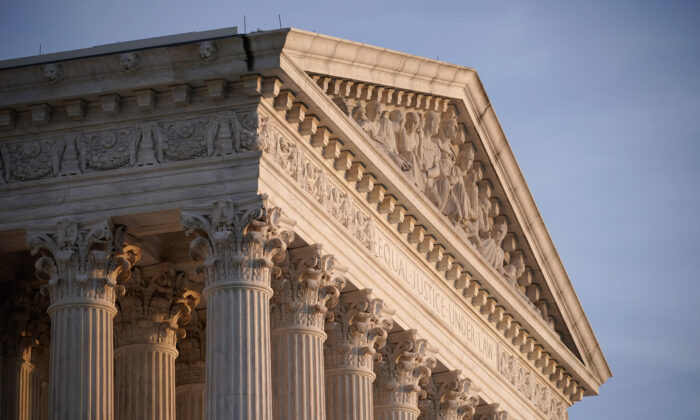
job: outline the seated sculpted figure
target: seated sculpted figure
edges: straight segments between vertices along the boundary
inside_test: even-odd
[[[486,223],[481,223],[483,213],[480,206],[478,183],[483,179],[483,164],[479,161],[474,161],[470,169],[466,172],[464,182],[466,192],[469,199],[470,209],[469,217],[465,218],[464,223],[464,227],[468,237],[475,246],[480,242],[479,237],[480,224],[486,227]],[[487,209],[486,214],[489,214]],[[490,207],[490,201],[488,203]]]
[[[424,192],[433,203],[440,208],[441,205],[441,199],[436,186],[436,180],[440,175],[440,150],[436,140],[439,128],[440,117],[437,112],[431,111],[426,113],[424,126],[420,137],[419,154],[420,166],[425,183]]]
[[[488,263],[498,270],[502,274],[503,272],[504,259],[505,255],[501,246],[502,242],[507,234],[508,227],[505,219],[501,219],[494,222],[493,231],[490,237],[481,241],[479,248],[479,250]]]

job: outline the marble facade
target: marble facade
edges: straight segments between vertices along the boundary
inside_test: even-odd
[[[569,406],[596,393],[611,374],[475,70],[295,29],[238,34],[230,28],[0,62],[0,249],[1,287],[0,417],[11,419],[489,419],[566,419]]]

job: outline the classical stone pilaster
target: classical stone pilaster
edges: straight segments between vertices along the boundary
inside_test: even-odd
[[[373,418],[373,403],[372,386],[375,376],[373,369],[373,360],[377,349],[385,345],[387,336],[394,322],[389,318],[395,312],[387,308],[382,300],[372,296],[370,289],[340,294],[340,302],[328,312],[325,327],[327,338],[324,348],[325,354],[325,383],[327,420],[369,420]]]
[[[269,284],[274,263],[283,260],[286,247],[293,237],[293,233],[279,229],[281,211],[277,208],[267,209],[264,197],[246,202],[217,201],[209,208],[183,210],[182,223],[188,233],[196,233],[197,237],[191,242],[191,257],[204,262],[205,286],[203,293],[207,301],[206,411],[209,419],[243,418],[248,419],[271,419],[270,337],[269,302],[272,290]]]
[[[48,316],[45,312],[48,302],[48,298],[41,296],[37,290],[31,288],[28,281],[23,281],[5,298],[2,314],[3,321],[1,338],[3,345],[2,364],[0,378],[3,390],[0,394],[0,418],[11,420],[43,420],[46,411],[43,402],[48,389]]]
[[[274,293],[271,304],[272,344],[273,402],[274,417],[290,419],[325,419],[324,372],[323,343],[327,337],[324,331],[324,319],[329,307],[337,305],[340,290],[345,286],[345,279],[334,273],[335,258],[331,255],[322,255],[321,245],[312,245],[291,250],[288,258],[282,266],[282,274],[273,280]]]
[[[176,418],[192,420],[206,420],[205,380],[206,330],[206,309],[197,308],[193,312],[190,322],[185,326],[186,336],[178,341],[177,347],[179,355],[176,361]]]
[[[421,414],[418,420],[472,420],[475,410],[475,406],[480,402],[477,393],[480,389],[474,386],[469,378],[464,377],[459,370],[445,372],[432,374],[429,381],[423,387],[427,397],[419,403]]]
[[[124,227],[113,227],[108,221],[81,225],[71,220],[61,220],[53,231],[29,232],[28,241],[32,254],[41,252],[42,256],[36,262],[37,277],[47,282],[44,287],[48,290],[50,297],[48,312],[51,318],[51,357],[49,381],[49,418],[53,420],[70,420],[74,419],[93,420],[113,419],[113,319],[116,313],[115,301],[117,294],[123,292],[123,287],[117,283],[129,278],[131,267],[138,257],[138,251],[124,247]]]
[[[163,263],[134,269],[131,279],[124,283],[126,294],[117,298],[118,313],[115,319],[115,419],[120,420],[130,420],[138,418],[148,418],[154,420],[174,420],[176,416],[175,409],[175,359],[178,354],[176,347],[177,338],[185,336],[185,330],[180,327],[189,322],[192,310],[199,302],[201,287],[184,272],[176,272],[171,263]]]
[[[407,330],[389,334],[386,345],[378,351],[382,358],[376,358],[374,368],[377,377],[374,384],[374,416],[376,420],[415,420],[420,413],[418,405],[418,399],[425,396],[421,388],[429,379],[436,362],[426,340],[417,338],[416,330]]]

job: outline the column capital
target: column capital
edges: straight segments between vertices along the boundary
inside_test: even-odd
[[[196,308],[191,314],[191,319],[189,323],[184,326],[186,333],[185,337],[179,340],[177,344],[179,355],[176,361],[176,386],[183,385],[205,383],[205,371],[206,365],[205,361],[206,349],[206,308]]]
[[[140,258],[140,249],[124,244],[125,230],[124,226],[115,226],[108,219],[87,223],[79,223],[71,219],[61,219],[54,227],[47,229],[29,229],[27,235],[27,241],[33,255],[42,254],[35,264],[38,279],[48,282],[42,287],[42,291],[48,290],[51,302],[50,312],[63,305],[76,305],[92,304],[103,305],[113,310],[116,296],[124,291],[123,287],[119,284],[130,277],[133,264]]]
[[[418,337],[416,330],[411,329],[405,331],[388,334],[387,345],[378,351],[382,358],[376,358],[374,368],[377,378],[375,382],[375,409],[388,409],[409,410],[418,414],[418,397],[424,398],[425,394],[421,388],[429,379],[436,364],[435,356],[436,350],[428,346],[427,340]]]
[[[200,302],[201,282],[191,279],[188,273],[176,271],[171,263],[161,263],[149,266],[135,268],[130,279],[124,282],[125,293],[117,299],[119,311],[115,319],[115,348],[136,344],[163,344],[174,347],[178,338],[183,338],[187,332],[181,327],[190,321],[192,311]]]
[[[335,306],[338,302],[340,291],[346,285],[346,280],[342,275],[333,255],[322,253],[322,245],[315,244],[289,250],[287,257],[280,265],[280,274],[274,278],[272,285],[274,292],[271,302],[271,326],[273,330],[283,328],[287,329],[292,328],[312,329],[324,334],[324,319],[329,309]]]
[[[268,207],[265,195],[244,201],[220,200],[209,206],[182,209],[181,222],[187,233],[197,235],[190,245],[190,258],[204,263],[200,270],[205,272],[205,295],[220,287],[256,287],[264,289],[270,294],[270,269],[274,269],[274,265],[284,259],[286,247],[293,239],[293,233],[283,227],[281,209],[274,207]]]
[[[339,303],[329,311],[326,317],[325,329],[328,337],[325,346],[326,357],[325,358],[327,371],[331,369],[345,369],[350,368],[367,370],[373,377],[373,360],[376,350],[385,346],[387,337],[393,326],[393,321],[391,317],[395,311],[387,307],[382,299],[374,297],[370,288],[357,291],[347,292],[340,295]]]
[[[481,390],[474,385],[470,379],[462,375],[460,369],[446,372],[436,373],[431,375],[430,379],[423,387],[426,394],[426,399],[420,402],[422,416],[427,419],[453,420],[462,419],[472,419],[475,411],[475,407],[479,402],[478,392]]]

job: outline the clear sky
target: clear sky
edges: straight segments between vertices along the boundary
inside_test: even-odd
[[[0,0],[0,60],[37,54],[41,43],[44,53],[149,37],[238,25],[241,33],[245,14],[248,30],[279,28],[278,13],[282,24],[433,58],[477,69],[615,377],[601,387],[601,396],[584,399],[570,410],[571,419],[698,419],[700,413],[700,249],[696,248],[700,239],[700,3],[673,1],[453,1],[348,1],[344,2],[278,1],[75,1]]]

